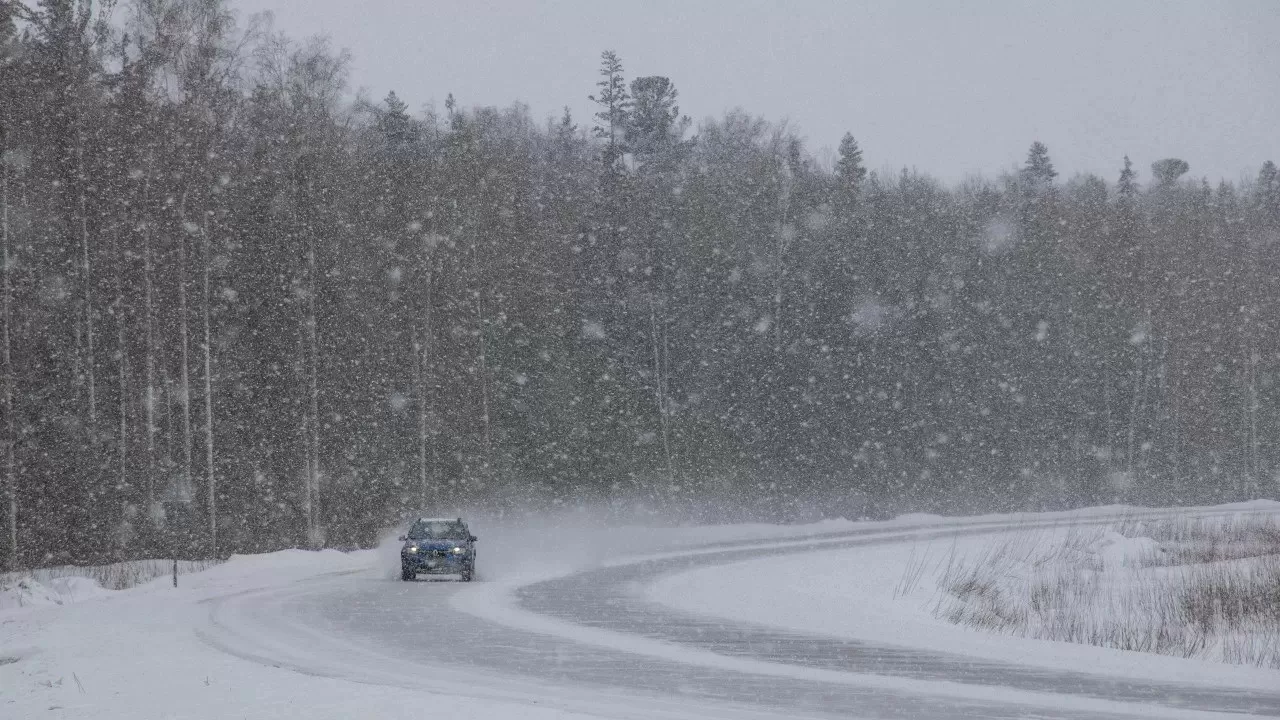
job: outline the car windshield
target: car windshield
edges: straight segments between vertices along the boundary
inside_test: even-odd
[[[464,525],[457,521],[424,521],[420,520],[411,527],[408,533],[408,538],[413,540],[432,539],[454,539],[465,538],[468,534]]]

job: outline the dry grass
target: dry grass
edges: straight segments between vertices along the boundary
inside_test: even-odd
[[[1268,515],[1248,515],[1244,516],[1229,516],[1223,519],[1179,518],[1157,522],[1128,519],[1117,524],[1114,529],[1125,537],[1149,537],[1161,544],[1165,552],[1143,557],[1143,565],[1149,567],[1198,564],[1270,556],[1280,553],[1280,518]]]
[[[1013,635],[1280,669],[1280,523],[1271,516],[1232,516],[1216,519],[1123,520],[1108,528],[1069,531],[1064,539],[1041,532],[1010,536],[971,557],[952,556],[940,569],[934,614],[957,624]],[[1150,538],[1149,549],[1121,566],[1108,567],[1097,547],[1110,530],[1129,538]]]

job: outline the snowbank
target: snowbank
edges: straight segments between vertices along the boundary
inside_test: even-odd
[[[42,583],[31,577],[20,577],[0,586],[0,611],[43,605],[58,605],[101,596],[111,592],[103,589],[95,580],[83,577],[69,576],[53,579]]]
[[[1096,557],[1103,568],[1112,571],[1128,568],[1140,567],[1146,558],[1166,552],[1161,544],[1149,537],[1127,537],[1112,529],[1106,529],[1101,532],[1100,536],[1087,547],[1086,551]]]

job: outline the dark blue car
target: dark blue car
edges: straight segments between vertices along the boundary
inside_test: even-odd
[[[477,539],[469,530],[461,518],[453,519],[421,518],[414,522],[406,535],[400,538],[404,543],[401,553],[402,581],[413,581],[419,573],[459,575],[462,581],[472,581],[475,569],[475,543]]]

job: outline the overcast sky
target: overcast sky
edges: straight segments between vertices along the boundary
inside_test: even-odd
[[[789,120],[816,154],[835,147],[845,130],[854,132],[872,169],[913,167],[953,182],[975,172],[990,176],[1021,162],[1032,140],[1045,141],[1062,176],[1091,170],[1113,180],[1126,153],[1148,179],[1151,161],[1172,155],[1190,162],[1192,175],[1235,180],[1255,173],[1263,159],[1280,160],[1280,0],[1239,0],[1216,2],[1095,0],[932,2],[865,2],[849,0],[562,0],[554,3],[525,0],[232,0],[243,17],[266,9],[275,12],[275,29],[297,37],[323,33],[354,55],[352,84],[378,99],[392,89],[413,108],[440,107],[449,91],[465,106],[525,102],[539,119],[554,115],[566,104],[587,125],[601,49],[617,50],[628,76],[668,75],[680,90],[682,110],[697,122],[737,107],[772,120]]]

